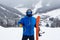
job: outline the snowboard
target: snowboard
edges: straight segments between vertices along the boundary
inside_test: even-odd
[[[39,32],[39,27],[40,17],[39,15],[36,19],[36,40],[38,40]]]

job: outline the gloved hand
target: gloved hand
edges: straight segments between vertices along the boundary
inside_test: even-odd
[[[24,25],[20,24],[19,27],[22,27]]]
[[[39,37],[42,36],[39,32]]]

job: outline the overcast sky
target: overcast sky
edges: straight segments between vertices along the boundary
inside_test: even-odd
[[[38,0],[0,0],[0,3],[3,4],[7,5],[8,6],[14,7],[20,5],[28,6],[32,6],[32,4],[36,4],[36,3],[40,1]]]
[[[42,1],[42,6],[45,6],[46,4],[55,5],[60,5],[60,0],[0,0],[0,4],[2,4],[12,7],[20,6],[25,7],[32,7],[32,5],[37,5],[35,4],[39,3],[39,1]]]

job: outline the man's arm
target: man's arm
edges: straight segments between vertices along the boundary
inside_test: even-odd
[[[38,27],[39,29],[40,32],[40,27]],[[36,25],[35,23],[35,27],[36,29]],[[39,26],[40,26],[40,25],[39,24]]]
[[[18,21],[18,26],[21,27],[23,26],[23,19],[22,19]]]

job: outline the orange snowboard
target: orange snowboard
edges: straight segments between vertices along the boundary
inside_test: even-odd
[[[40,17],[39,15],[36,19],[36,40],[38,40],[39,32],[39,27]]]

